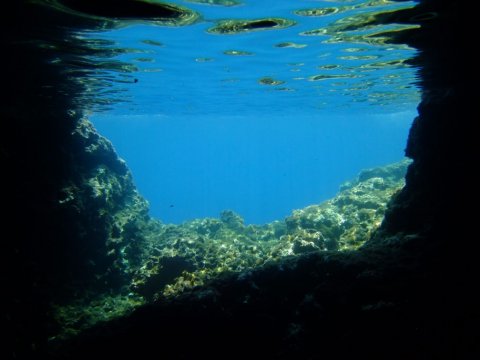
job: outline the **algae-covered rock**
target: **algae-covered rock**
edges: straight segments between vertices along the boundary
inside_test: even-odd
[[[100,217],[113,231],[106,237],[108,250],[116,260],[115,266],[123,271],[126,282],[120,293],[130,295],[116,298],[126,311],[131,311],[131,306],[165,297],[174,297],[189,289],[207,284],[213,280],[234,273],[242,273],[277,262],[287,257],[298,256],[313,252],[339,250],[355,250],[368,240],[381,223],[389,200],[404,185],[403,176],[409,161],[403,161],[386,167],[364,170],[355,180],[345,183],[336,197],[323,203],[296,210],[286,219],[262,225],[246,225],[240,215],[231,210],[224,210],[218,218],[205,218],[188,221],[180,225],[164,224],[148,217],[146,204],[131,187],[131,180],[128,171],[122,174],[114,173],[106,166],[96,167],[92,177],[83,182],[84,190],[90,193],[90,198],[103,213]],[[86,315],[82,315],[81,306],[73,306],[60,309],[62,319],[68,319],[68,332],[73,330],[76,322],[81,329],[95,324],[95,318],[89,315],[103,310],[99,304],[102,298],[109,298],[113,295],[100,294],[97,298],[84,303]],[[113,197],[125,202],[122,211],[117,209]],[[103,314],[99,319],[109,318],[109,314]],[[112,312],[111,317],[117,316],[120,312]],[[89,132],[90,136],[99,136],[94,132]],[[95,148],[100,149],[108,145],[104,144]],[[126,302],[120,299],[135,299]]]
[[[186,288],[200,285],[222,274],[245,271],[268,263],[277,261],[286,256],[294,256],[316,251],[337,250],[352,250],[360,247],[380,224],[391,196],[404,185],[403,176],[409,161],[403,161],[393,165],[363,171],[354,181],[344,184],[336,197],[321,204],[309,206],[295,211],[283,221],[277,221],[263,225],[245,225],[241,216],[230,210],[222,211],[219,219],[209,218],[193,220],[180,225],[162,225],[158,228],[159,232],[150,238],[150,248],[155,250],[149,256],[144,266],[137,270],[134,276],[132,291],[142,294],[151,299],[161,296],[178,294]],[[167,270],[163,263],[166,259],[180,259],[183,265],[175,264],[178,277],[170,282],[151,280],[162,276],[161,273]]]
[[[291,216],[286,219],[289,235],[294,236],[300,231],[320,232],[324,240],[324,249],[334,249],[343,250],[356,249],[364,243],[381,223],[389,201],[394,194],[404,186],[404,177],[409,161],[405,160],[392,165],[362,171],[356,180],[343,184],[338,195],[334,198],[318,205],[313,205],[299,210],[295,210]]]
[[[89,121],[82,118],[72,134],[72,141],[75,145],[71,155],[73,167],[71,176],[63,184],[58,195],[58,209],[65,217],[64,224],[73,228],[68,230],[76,235],[76,242],[83,245],[78,256],[83,256],[87,267],[77,269],[87,288],[92,286],[107,289],[124,283],[128,278],[127,274],[132,271],[132,268],[140,263],[144,249],[144,235],[152,230],[153,222],[148,215],[148,204],[138,193],[133,182],[131,174],[123,160],[119,158],[110,142],[97,133]]]
[[[239,215],[234,212],[230,210],[226,210],[220,213],[220,220],[229,228],[233,230],[241,232],[243,231],[245,227],[243,217],[242,219]]]
[[[242,217],[230,210],[225,210],[220,215],[220,219],[209,218],[192,220],[179,225],[162,225],[157,233],[150,239],[150,246],[152,252],[143,266],[136,271],[132,283],[132,290],[150,299],[156,298],[163,295],[173,295],[186,288],[201,285],[206,281],[219,275],[231,272],[239,272],[263,263],[268,260],[268,251],[271,243],[279,240],[273,236],[277,230],[267,225],[263,227],[252,225],[245,226]],[[167,282],[152,280],[159,277],[163,278],[165,272],[178,274]],[[169,265],[164,265],[165,259],[177,259]],[[175,267],[175,272],[168,267]]]
[[[143,298],[133,293],[121,293],[115,294],[107,293],[103,293],[92,297],[86,296],[63,306],[54,306],[53,310],[56,322],[62,326],[61,332],[50,338],[51,341],[77,335],[80,330],[88,328],[95,324],[123,316],[125,316],[141,305],[145,304]]]

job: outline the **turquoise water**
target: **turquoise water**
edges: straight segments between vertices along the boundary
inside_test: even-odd
[[[375,24],[367,19],[379,13],[387,13],[414,6],[414,2],[362,1],[308,1],[265,0],[261,1],[243,1],[239,6],[220,6],[174,1],[198,12],[201,19],[189,26],[162,26],[146,23],[124,23],[114,30],[78,33],[79,38],[101,43],[103,48],[117,54],[108,60],[122,62],[123,66],[88,75],[103,84],[95,95],[98,104],[86,112],[101,133],[111,140],[120,156],[126,160],[141,194],[150,202],[151,214],[165,222],[177,223],[198,217],[216,217],[223,209],[232,209],[245,218],[246,223],[264,223],[287,216],[294,209],[321,202],[335,195],[340,184],[356,176],[361,169],[390,163],[401,159],[409,127],[415,115],[419,96],[415,84],[415,69],[408,62],[415,52],[406,46],[386,42],[384,33],[399,31],[408,26],[399,24]],[[225,19],[252,20],[260,22],[237,33],[215,33],[215,26]],[[293,21],[286,28],[268,28],[270,19],[285,19]],[[102,62],[104,58],[91,56],[91,61]]]

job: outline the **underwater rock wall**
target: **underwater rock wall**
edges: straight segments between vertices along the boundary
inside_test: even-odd
[[[441,238],[447,241],[447,233],[454,238],[460,237],[466,223],[472,220],[471,212],[462,210],[471,196],[470,191],[474,177],[472,164],[476,161],[478,152],[474,147],[475,138],[472,119],[479,119],[479,110],[475,103],[476,86],[471,81],[474,58],[468,55],[468,39],[472,39],[470,16],[465,11],[463,2],[457,1],[443,1],[425,0],[420,2],[412,19],[422,25],[420,31],[413,31],[399,40],[421,50],[414,62],[420,65],[419,82],[422,87],[422,100],[418,108],[419,113],[411,128],[405,154],[413,160],[406,177],[406,186],[388,211],[382,229],[375,241],[380,241],[396,233],[435,234],[439,242]]]
[[[8,358],[30,357],[44,350],[48,334],[52,332],[52,304],[67,303],[73,299],[85,296],[85,292],[119,288],[125,280],[127,265],[129,269],[136,263],[137,248],[142,242],[136,231],[144,225],[148,208],[147,204],[137,193],[126,165],[117,157],[108,141],[99,136],[76,110],[86,104],[78,104],[86,85],[77,81],[76,67],[66,70],[65,64],[59,65],[55,61],[58,54],[75,52],[71,33],[79,23],[70,17],[56,14],[35,2],[16,1],[11,3],[0,26],[4,54],[0,59],[3,71],[0,116],[0,160],[2,164],[2,228],[4,283],[2,289],[6,302],[1,314],[7,328],[6,343],[10,344]]]
[[[2,150],[4,169],[8,175],[3,178],[7,191],[4,204],[8,210],[2,221],[8,234],[6,248],[8,277],[8,285],[3,289],[11,295],[12,306],[7,307],[9,319],[19,326],[19,331],[27,333],[15,336],[16,342],[20,339],[33,344],[45,342],[44,337],[54,332],[52,318],[52,304],[67,304],[76,299],[88,298],[92,293],[116,291],[129,282],[133,271],[138,266],[144,247],[145,228],[149,226],[148,204],[137,192],[130,173],[124,162],[118,158],[110,142],[98,134],[87,120],[66,115],[63,119],[36,117],[44,128],[32,133],[27,121],[20,116],[10,117],[9,128],[21,124],[24,128],[12,137],[13,131],[1,134],[10,136],[2,141]],[[63,131],[53,131],[54,119],[67,123],[72,127]],[[20,346],[23,350],[28,349],[27,344]],[[30,329],[37,326],[41,329]]]
[[[75,270],[79,273],[73,279],[85,279],[85,286],[96,286],[101,290],[116,288],[127,280],[125,275],[138,265],[145,245],[142,230],[147,226],[150,219],[148,215],[148,204],[138,193],[133,183],[132,176],[124,161],[119,158],[110,142],[98,134],[90,122],[85,119],[80,119],[71,135],[71,150],[69,154],[69,162],[72,167],[70,176],[63,181],[58,200],[59,211],[64,217],[64,226],[69,229],[76,242],[83,246],[74,253],[85,265]],[[81,284],[75,283],[74,286],[81,288]]]
[[[185,222],[179,225],[162,223],[147,217],[139,219],[144,226],[136,228],[135,239],[124,239],[135,245],[141,242],[141,249],[135,248],[137,263],[125,262],[124,267],[129,276],[125,277],[125,286],[121,289],[110,289],[79,298],[66,304],[61,304],[54,309],[55,319],[60,329],[53,336],[58,339],[70,337],[101,322],[111,321],[130,313],[139,306],[165,299],[173,300],[182,294],[220,279],[265,268],[310,253],[326,252],[330,250],[348,251],[357,249],[367,241],[382,221],[388,202],[404,186],[404,177],[409,159],[391,165],[365,170],[354,180],[343,184],[339,192],[333,199],[293,211],[287,218],[262,225],[245,225],[241,216],[230,210],[223,211],[218,218],[203,218]],[[137,213],[121,202],[124,206],[120,214],[127,213],[136,217]],[[110,183],[114,184],[123,177],[110,178]],[[83,181],[89,187],[90,181]],[[116,242],[120,245],[125,242]]]
[[[296,210],[287,218],[262,225],[245,225],[241,216],[230,210],[223,211],[218,219],[214,218],[195,219],[179,225],[161,224],[146,230],[142,235],[146,240],[144,256],[139,267],[134,272],[132,280],[131,291],[149,300],[177,295],[183,291],[206,283],[218,277],[224,277],[229,274],[250,271],[268,264],[277,262],[288,256],[297,256],[311,252],[334,250],[356,250],[367,241],[380,224],[391,196],[400,190],[404,183],[403,179],[409,160],[401,162],[387,166],[363,171],[356,180],[344,184],[338,194],[332,199],[319,204]]]

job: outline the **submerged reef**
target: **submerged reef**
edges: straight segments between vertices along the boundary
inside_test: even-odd
[[[336,197],[320,204],[293,211],[292,215],[283,220],[261,225],[245,225],[241,216],[230,210],[223,211],[218,218],[205,218],[186,222],[180,225],[159,225],[157,233],[149,236],[150,253],[133,277],[131,290],[147,299],[154,299],[164,296],[177,295],[184,290],[204,283],[220,275],[244,272],[279,260],[288,256],[295,256],[310,252],[329,250],[354,250],[364,244],[381,223],[389,201],[393,195],[403,187],[405,174],[409,161],[406,160],[392,165],[363,171],[354,181],[344,184]]]
[[[343,184],[337,196],[320,204],[293,211],[287,218],[262,225],[246,225],[240,215],[230,210],[223,211],[218,218],[205,218],[192,220],[179,225],[165,224],[148,216],[148,203],[138,195],[126,166],[116,155],[110,143],[98,134],[87,120],[83,119],[73,134],[80,139],[87,155],[97,160],[91,162],[101,163],[84,172],[89,175],[64,187],[63,196],[60,202],[65,211],[76,211],[89,213],[97,227],[107,229],[103,251],[108,261],[108,267],[96,268],[96,278],[102,282],[116,273],[120,285],[115,288],[109,285],[99,289],[86,291],[76,299],[55,305],[54,310],[58,332],[52,338],[73,335],[102,321],[106,321],[127,314],[140,305],[161,299],[174,298],[186,291],[224,277],[244,273],[276,263],[284,259],[314,252],[333,250],[355,250],[367,241],[381,223],[390,198],[403,187],[408,160],[384,167],[365,170],[354,180]]]
[[[142,237],[137,235],[145,232],[145,227],[149,220],[148,211],[148,204],[138,193],[133,183],[132,176],[124,161],[118,157],[111,143],[106,139],[98,134],[89,121],[81,118],[71,136],[77,150],[71,154],[74,166],[73,171],[78,175],[71,178],[62,185],[58,198],[59,211],[69,217],[72,222],[76,221],[78,240],[86,244],[93,241],[97,248],[95,253],[90,255],[86,254],[90,268],[97,280],[109,278],[117,282],[122,282],[125,275],[136,265],[141,261],[143,245]]]

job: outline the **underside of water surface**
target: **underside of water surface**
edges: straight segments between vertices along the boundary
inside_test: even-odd
[[[341,183],[355,176],[363,169],[399,161],[402,157],[409,126],[415,116],[419,95],[415,82],[416,72],[412,59],[416,50],[396,40],[399,34],[419,27],[410,17],[414,2],[365,1],[341,2],[302,2],[246,2],[241,3],[205,2],[178,2],[194,21],[185,23],[172,17],[168,22],[131,20],[120,16],[106,29],[76,33],[77,40],[96,50],[83,58],[95,68],[81,78],[93,88],[85,93],[86,103],[93,103],[85,112],[101,134],[111,140],[117,152],[127,163],[139,191],[149,202],[151,215],[167,223],[179,223],[201,217],[214,217],[226,209],[233,209],[242,216],[247,224],[261,224],[284,218],[294,209],[327,200],[335,195]],[[86,17],[97,16],[93,10]]]

